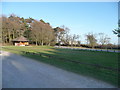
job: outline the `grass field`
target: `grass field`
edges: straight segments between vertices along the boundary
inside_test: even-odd
[[[4,49],[3,50],[11,51],[10,52],[19,54],[27,57],[32,58],[39,61],[54,65],[55,66],[69,71],[77,73],[82,75],[92,77],[101,80],[105,81],[114,85],[118,86],[118,70],[117,72],[118,66],[118,53],[110,52],[91,51],[81,50],[76,50],[64,49],[60,49],[52,47],[44,46],[32,46],[24,47],[10,46],[6,46],[2,48]],[[33,52],[37,54],[27,54],[20,52],[22,51],[29,52]]]

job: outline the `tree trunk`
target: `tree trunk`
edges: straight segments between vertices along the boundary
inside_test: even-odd
[[[37,39],[36,40],[36,46],[38,46]]]
[[[92,49],[94,49],[94,45],[92,45]]]
[[[43,47],[43,41],[42,39],[41,44]]]
[[[13,33],[13,40],[15,38],[14,34],[14,30]]]
[[[5,42],[6,44],[7,42],[7,37],[6,35]]]
[[[50,46],[50,43],[47,45]]]
[[[8,30],[8,32],[9,44],[11,41],[10,32]]]
[[[58,44],[60,45],[58,46],[61,46],[60,42],[61,44],[60,40]]]
[[[71,43],[71,47],[73,47],[73,40]]]

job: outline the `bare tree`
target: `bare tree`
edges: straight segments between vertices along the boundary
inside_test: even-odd
[[[67,34],[65,36],[65,40],[64,41],[65,45],[69,45],[71,40],[71,35]]]
[[[41,35],[41,27],[39,26],[41,26],[39,22],[36,20],[32,23],[31,24],[31,29],[32,27],[31,33],[32,41],[35,41],[36,45],[37,46],[40,41],[39,42]]]
[[[32,27],[31,33],[31,37],[34,39],[32,40],[36,42],[36,45],[40,44],[38,45],[44,45],[44,44],[48,45],[52,44],[50,43],[54,41],[54,35],[53,30],[51,26],[40,21],[35,20],[32,24],[31,22],[31,29]]]
[[[79,35],[73,34],[75,35],[71,35],[71,45],[72,47],[74,43],[75,47],[77,43],[77,39],[79,39]]]
[[[66,27],[63,25],[64,26],[54,28],[55,36],[56,36],[56,40],[59,44],[59,45],[63,43],[64,44],[68,43],[69,35],[68,34],[70,29]]]
[[[104,33],[100,33],[98,34],[99,36],[99,41],[101,45],[108,44],[110,42],[110,38],[106,35]]]
[[[91,47],[94,48],[94,47],[97,43],[97,40],[95,34],[91,33],[89,33],[86,35],[87,39],[86,39]]]

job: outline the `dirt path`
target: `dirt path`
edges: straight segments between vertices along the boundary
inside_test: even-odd
[[[101,81],[90,78],[75,74],[74,73],[63,70],[50,65],[27,58],[14,54],[12,54],[8,52],[3,52],[2,55],[3,56],[2,59],[2,87],[5,88],[107,88],[111,88],[115,87],[111,85]]]

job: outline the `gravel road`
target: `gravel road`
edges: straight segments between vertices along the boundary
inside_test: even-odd
[[[80,75],[57,68],[51,65],[45,64],[41,62],[36,61],[32,59],[31,59],[18,55],[7,52],[3,52],[2,55],[2,87],[5,88],[113,88],[115,87],[111,85],[102,81]]]

